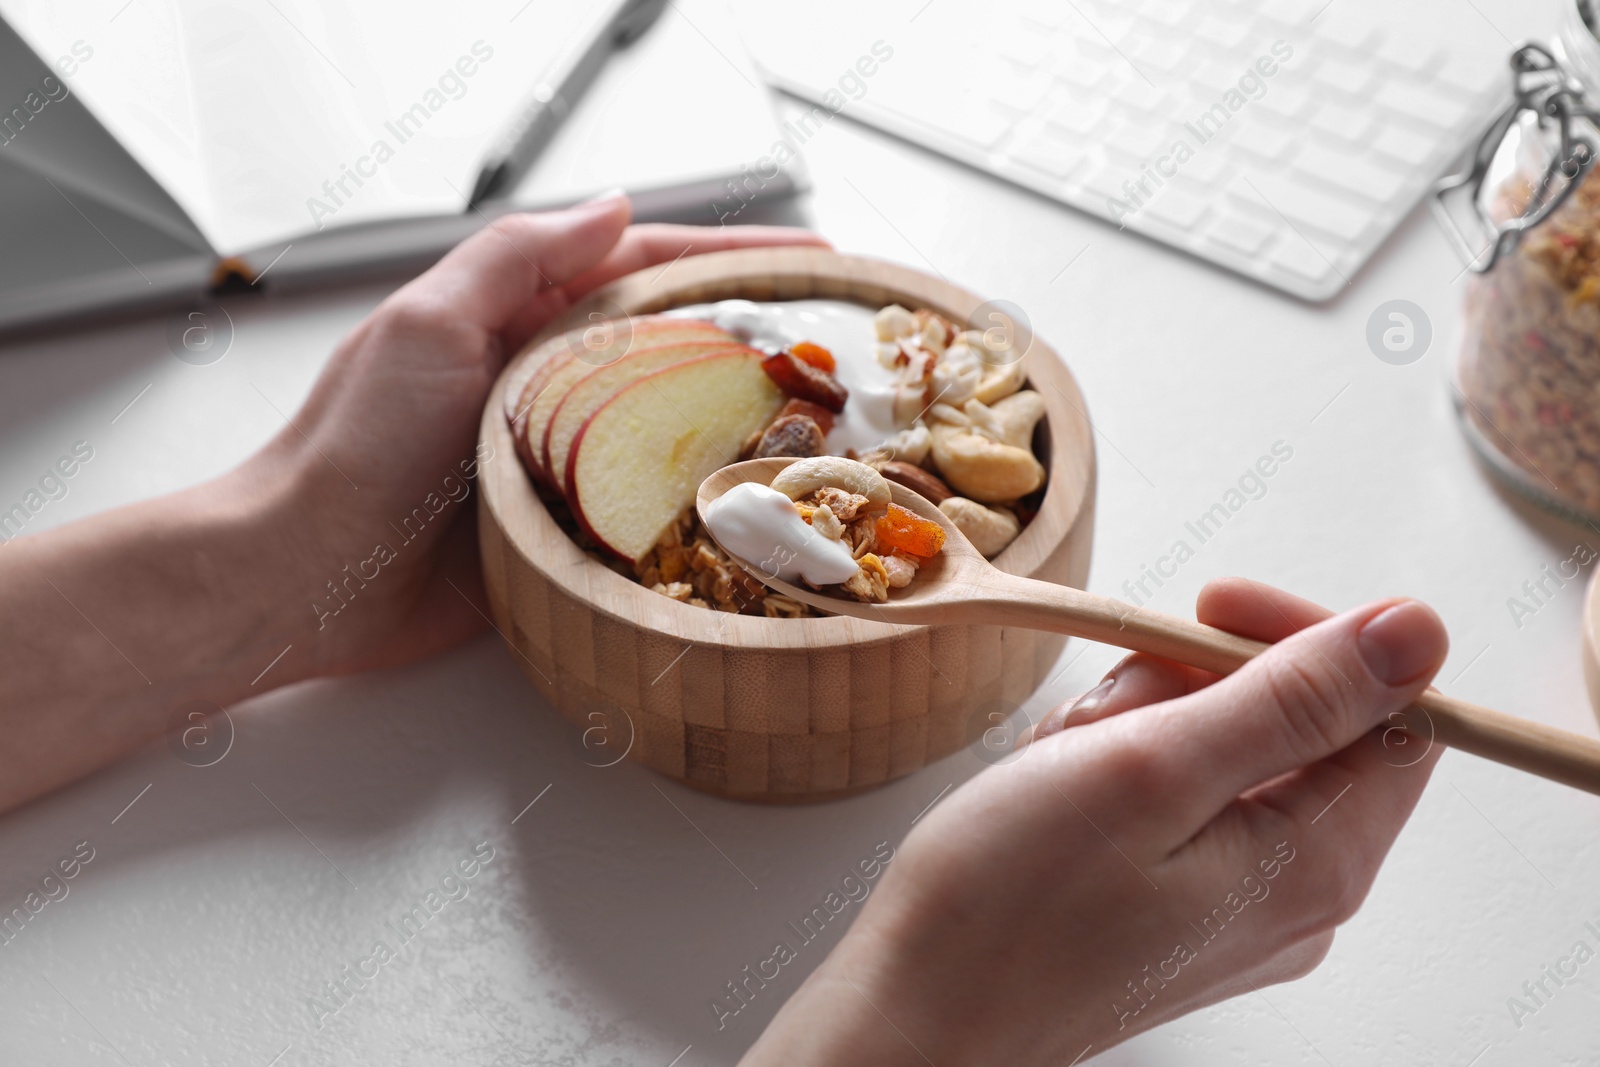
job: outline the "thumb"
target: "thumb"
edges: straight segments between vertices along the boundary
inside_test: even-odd
[[[497,336],[542,293],[554,289],[600,261],[615,245],[631,219],[631,204],[626,196],[617,192],[560,211],[510,214],[490,221],[484,228],[452,249],[435,267],[418,277],[401,291],[414,301],[449,308],[452,315]]]
[[[1298,632],[1272,646],[1230,676],[1201,691],[1151,709],[1162,717],[1158,727],[1169,740],[1178,779],[1188,779],[1194,796],[1210,810],[1218,811],[1241,793],[1272,778],[1324,758],[1348,746],[1417,699],[1444,661],[1449,639],[1440,618],[1428,606],[1413,600],[1388,600],[1346,612]]]

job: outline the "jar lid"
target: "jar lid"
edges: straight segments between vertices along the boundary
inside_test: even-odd
[[[1582,643],[1585,681],[1591,704],[1597,716],[1600,717],[1600,568],[1597,568],[1588,586],[1582,618]]]

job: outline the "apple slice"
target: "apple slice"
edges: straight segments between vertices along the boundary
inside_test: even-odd
[[[693,504],[700,483],[713,472],[736,459],[742,442],[771,419],[785,398],[761,367],[762,354],[742,348],[716,352],[663,368],[629,385],[602,405],[580,429],[568,458],[566,481],[571,488],[568,500],[579,523],[595,542],[625,560],[634,561],[653,546],[664,529]]]
[[[585,334],[595,327],[583,326],[545,340],[524,355],[520,354],[511,361],[514,367],[504,398],[505,415],[508,421],[514,424],[519,414],[525,414],[526,402],[533,394],[524,395],[531,382],[535,394],[552,372],[584,348]],[[673,316],[653,315],[634,318],[629,347],[639,347],[641,341],[653,344],[674,340],[682,333],[689,339],[714,331],[721,335],[721,330],[706,322]],[[659,342],[653,338],[664,331]]]
[[[570,387],[558,403],[548,422],[542,447],[542,466],[555,480],[564,495],[569,488],[565,478],[567,460],[578,432],[588,420],[605,402],[631,384],[663,368],[730,347],[728,342],[695,341],[642,348],[637,347],[615,362],[593,370]]]
[[[514,361],[504,394],[504,415],[511,429],[514,446],[525,467],[532,472],[538,465],[538,459],[526,441],[526,418],[530,401],[537,396],[543,380],[547,379],[554,363],[564,356],[568,356],[571,345],[581,345],[581,331],[575,330],[548,339]]]
[[[522,421],[520,426],[514,422],[512,428],[532,475],[555,489],[559,481],[543,466],[543,441],[549,418],[570,386],[596,368],[618,358],[601,347],[590,350],[583,342],[584,328],[561,336],[574,339],[575,343],[561,343],[523,387],[517,405]],[[656,315],[634,318],[626,350],[682,341],[703,340],[736,343],[736,338],[710,323],[699,320]]]

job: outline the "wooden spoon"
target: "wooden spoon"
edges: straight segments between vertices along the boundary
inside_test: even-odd
[[[822,593],[781,580],[749,561],[736,561],[773,590],[825,612],[885,623],[925,625],[980,624],[1021,627],[1060,633],[1154,655],[1220,674],[1229,674],[1269,646],[1180,617],[1155,612],[1083,590],[1005,573],[986,560],[934,504],[898,483],[891,483],[893,502],[941,525],[947,534],[942,552],[922,567],[907,589],[892,591],[889,603],[874,604]],[[1600,741],[1480,706],[1429,690],[1405,714],[1404,730],[1443,744],[1600,796]],[[722,468],[702,482],[696,504],[703,520],[706,506],[736,484],[752,480],[766,486],[791,459],[763,459],[738,463]]]

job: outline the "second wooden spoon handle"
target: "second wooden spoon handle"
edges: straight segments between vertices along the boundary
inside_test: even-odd
[[[1220,674],[1230,673],[1269,646],[1184,618],[1139,608],[1108,597],[1048,582],[1013,577],[988,589],[971,607],[979,621],[1058,632],[1158,656]],[[1419,734],[1431,731],[1430,740],[1600,796],[1600,741],[1571,732],[1483,707],[1430,690],[1421,695],[1414,706],[1422,715],[1411,712],[1406,716],[1406,730]]]

